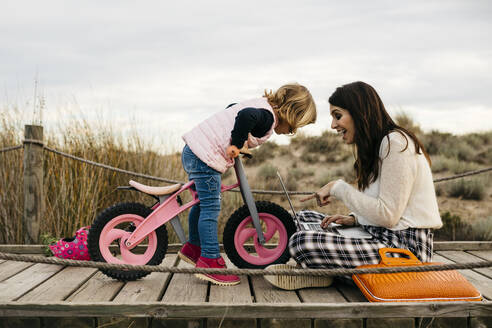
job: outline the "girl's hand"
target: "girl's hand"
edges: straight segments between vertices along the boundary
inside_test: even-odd
[[[323,220],[322,219],[321,226],[323,229],[327,228],[330,223],[334,223],[349,226],[355,226],[356,222],[355,217],[351,216],[347,216],[338,214],[330,216],[326,216]]]
[[[235,158],[239,155],[240,151],[236,146],[232,145],[231,145],[227,147],[226,151],[226,155],[230,158]]]
[[[300,200],[302,202],[315,198],[317,201],[318,206],[322,207],[330,203],[331,202],[330,195],[331,190],[333,186],[336,181],[331,181],[316,192],[312,195],[306,197]]]

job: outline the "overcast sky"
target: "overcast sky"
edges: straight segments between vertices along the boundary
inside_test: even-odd
[[[0,103],[2,107],[17,105],[32,120],[34,94],[44,99],[43,124],[48,125],[61,121],[65,112],[82,113],[87,120],[113,120],[123,132],[130,127],[137,128],[145,136],[168,136],[177,140],[189,128],[230,103],[262,95],[264,89],[275,89],[285,83],[296,81],[310,88],[318,106],[318,123],[306,129],[308,133],[317,133],[329,128],[330,122],[327,99],[337,86],[358,80],[371,84],[378,92],[391,115],[403,110],[427,131],[434,129],[456,133],[492,130],[492,1],[308,1],[230,1],[43,1],[3,0],[0,12],[0,80],[2,89]]]

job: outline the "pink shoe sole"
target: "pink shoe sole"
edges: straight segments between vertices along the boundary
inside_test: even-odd
[[[192,261],[194,260],[190,258],[179,251],[178,253],[178,257],[182,260],[190,264],[195,265],[196,265],[196,261]]]
[[[214,284],[222,286],[231,286],[238,285],[241,281],[242,280],[234,281],[221,281],[211,277],[205,274],[200,274],[198,273],[194,275],[201,280],[208,281]]]

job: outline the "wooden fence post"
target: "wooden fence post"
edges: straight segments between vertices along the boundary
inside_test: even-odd
[[[23,177],[24,195],[23,227],[25,232],[24,239],[25,244],[39,244],[39,238],[40,223],[43,217],[44,209],[43,176],[44,176],[43,167],[43,127],[35,125],[25,125],[25,140],[36,140],[40,143],[28,142],[24,143],[24,157],[23,161],[24,167]]]

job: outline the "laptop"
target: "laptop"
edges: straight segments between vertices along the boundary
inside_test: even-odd
[[[318,231],[332,233],[337,235],[341,235],[345,237],[354,238],[371,239],[373,236],[366,231],[359,227],[351,227],[340,225],[335,223],[331,223],[327,228],[322,228],[318,222],[308,222],[300,221],[297,216],[297,212],[294,208],[289,195],[287,191],[284,182],[278,170],[277,175],[279,179],[282,189],[286,197],[298,227],[300,230],[311,231]]]

